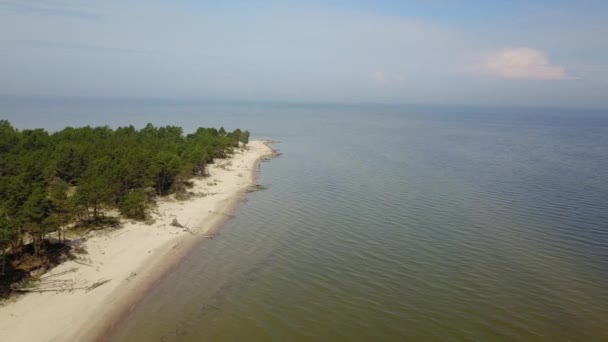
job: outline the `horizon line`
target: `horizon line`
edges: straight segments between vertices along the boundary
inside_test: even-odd
[[[0,94],[0,100],[27,101],[80,101],[84,102],[109,100],[136,103],[145,101],[148,102],[156,102],[160,104],[206,104],[245,105],[250,104],[284,106],[321,106],[352,107],[356,106],[395,107],[403,106],[450,107],[487,108],[552,109],[582,110],[597,111],[608,111],[608,107],[571,105],[524,104],[494,104],[472,103],[423,103],[406,102],[338,101],[316,101],[269,99],[230,99],[194,97],[168,97],[146,96],[82,95],[42,95],[34,94],[30,95]]]

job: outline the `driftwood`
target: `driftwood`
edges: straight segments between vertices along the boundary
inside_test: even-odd
[[[72,260],[75,262],[82,265],[93,267],[93,264],[87,263],[83,261],[77,260]]]
[[[86,288],[86,292],[89,292],[96,288],[105,284],[112,280],[110,279],[102,279],[104,280],[99,280],[99,281]]]
[[[72,268],[66,271],[54,274],[52,274],[40,277],[39,280],[42,281],[53,277],[57,277],[68,273],[76,272],[77,270],[77,268]]]
[[[82,288],[71,288],[67,289],[59,288],[53,289],[55,288],[43,289],[25,289],[21,288],[13,289],[13,291],[21,293],[33,293],[54,292],[70,292],[75,290],[86,289],[81,287]]]
[[[32,293],[55,292],[72,292],[76,290],[85,290],[85,292],[89,292],[98,287],[108,283],[112,279],[101,279],[89,286],[85,286],[84,281],[80,281],[66,280],[56,279],[58,280],[48,280],[37,283],[35,287],[30,288],[18,287],[14,287],[12,291],[23,293]],[[66,272],[62,272],[63,274],[68,273]]]

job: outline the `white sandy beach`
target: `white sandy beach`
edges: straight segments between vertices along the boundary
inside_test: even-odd
[[[194,245],[217,229],[232,212],[236,204],[243,196],[244,191],[255,182],[255,174],[259,160],[264,157],[272,155],[272,150],[262,141],[251,141],[246,152],[237,151],[230,159],[219,160],[208,168],[210,177],[195,180],[194,193],[207,195],[184,201],[162,199],[152,216],[156,220],[153,224],[125,221],[120,228],[89,233],[83,245],[87,252],[74,261],[65,262],[43,276],[60,284],[79,289],[68,292],[53,292],[29,293],[15,298],[0,306],[0,341],[88,341],[97,339],[130,310],[153,284],[175,265]],[[174,219],[188,228],[178,228],[171,225]],[[92,289],[93,284],[108,281]]]

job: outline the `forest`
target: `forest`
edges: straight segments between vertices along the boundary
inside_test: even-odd
[[[85,227],[104,227],[111,219],[104,214],[109,210],[118,211],[122,217],[138,220],[146,220],[148,208],[154,204],[154,198],[171,194],[182,195],[187,193],[191,178],[204,176],[206,165],[213,163],[214,158],[225,158],[237,147],[248,144],[250,132],[237,129],[229,133],[223,128],[199,128],[192,134],[185,134],[182,128],[174,126],[155,127],[152,123],[139,130],[131,126],[113,129],[107,126],[74,128],[70,127],[51,133],[43,129],[18,130],[5,120],[0,120],[0,296],[7,292],[6,287],[35,267],[49,265],[65,247],[66,230]]]

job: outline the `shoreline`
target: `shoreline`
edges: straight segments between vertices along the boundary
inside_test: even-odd
[[[81,285],[90,285],[103,280],[109,281],[91,290],[80,289],[62,292],[27,293],[0,305],[0,329],[4,338],[13,341],[96,341],[109,337],[118,324],[127,317],[135,306],[202,241],[213,236],[231,216],[246,191],[255,184],[260,163],[276,154],[269,141],[251,141],[245,153],[238,150],[230,158],[218,160],[208,168],[209,176],[201,179],[193,179],[194,185],[191,191],[205,195],[181,201],[166,198],[160,199],[153,213],[154,223],[150,225],[139,222],[123,221],[119,229],[95,231],[88,234],[85,244],[88,254],[84,255],[85,262],[67,261],[44,274],[56,280]],[[176,218],[185,228],[174,227],[169,224]]]

